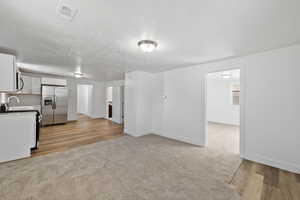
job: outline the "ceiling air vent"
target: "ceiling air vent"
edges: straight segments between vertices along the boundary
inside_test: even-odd
[[[64,4],[64,2],[60,1],[60,2],[57,8],[57,11],[60,17],[66,20],[71,21],[72,21],[78,12],[78,10],[71,7],[71,6]]]

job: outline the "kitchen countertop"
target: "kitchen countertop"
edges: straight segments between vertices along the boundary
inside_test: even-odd
[[[39,105],[34,105],[32,106],[13,106],[9,107],[9,111],[13,111],[15,110],[19,111],[26,110],[38,110],[40,113],[41,109],[41,106]]]
[[[26,113],[31,113],[33,112],[39,115],[40,115],[40,112],[37,110],[11,110],[4,112],[0,112],[0,116],[11,115],[13,114],[18,115]]]

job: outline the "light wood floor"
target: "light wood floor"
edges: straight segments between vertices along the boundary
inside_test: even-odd
[[[244,160],[237,171],[233,178],[231,182],[236,188],[239,193],[242,197],[241,200],[300,200],[300,175],[275,168],[260,164],[245,160]]]
[[[44,155],[49,153],[54,152],[64,151],[68,149],[84,145],[93,143],[104,140],[116,138],[123,136],[123,126],[106,119],[93,119],[79,113],[78,117],[78,121],[70,122],[64,125],[50,126],[41,128],[40,143],[39,149],[32,152],[32,156]]]
[[[241,200],[300,200],[300,175],[281,170],[249,161],[244,160],[239,168],[236,172],[229,184],[233,185],[242,197]],[[44,155],[53,152],[61,151],[80,146],[97,142],[103,140],[111,139],[120,137],[124,135],[122,126],[105,119],[92,119],[83,115],[79,115],[78,121],[69,123],[65,125],[54,126],[46,127],[41,129],[40,147],[37,151],[33,152],[33,156]]]
[[[264,165],[244,160],[239,168],[236,172],[230,184],[234,185],[237,190],[242,197],[242,200],[300,200],[300,175],[299,175]],[[224,151],[235,154],[238,154],[239,150],[239,127],[237,126],[215,123],[208,123],[208,147],[220,151]]]

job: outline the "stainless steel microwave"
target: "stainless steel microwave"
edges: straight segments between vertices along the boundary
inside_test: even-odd
[[[22,90],[24,86],[24,82],[21,76],[21,72],[19,71],[17,71],[16,74],[16,89],[17,91],[21,91]]]

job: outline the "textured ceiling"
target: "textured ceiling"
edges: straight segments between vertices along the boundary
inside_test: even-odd
[[[300,0],[228,0],[224,1],[216,0],[133,0],[129,1],[115,0],[65,0],[64,3],[79,10],[77,15],[72,22],[61,19],[56,11],[59,0],[1,0],[0,5],[0,49],[9,49],[16,52],[18,56],[18,62],[36,65],[20,65],[28,70],[60,74],[70,74],[76,70],[76,66],[81,65],[83,73],[88,74],[88,78],[100,80],[110,80],[122,78],[124,72],[138,70],[157,72],[225,58],[238,56],[280,47],[300,42]],[[137,47],[137,42],[143,39],[152,39],[158,42],[158,49],[152,53],[143,53]]]

